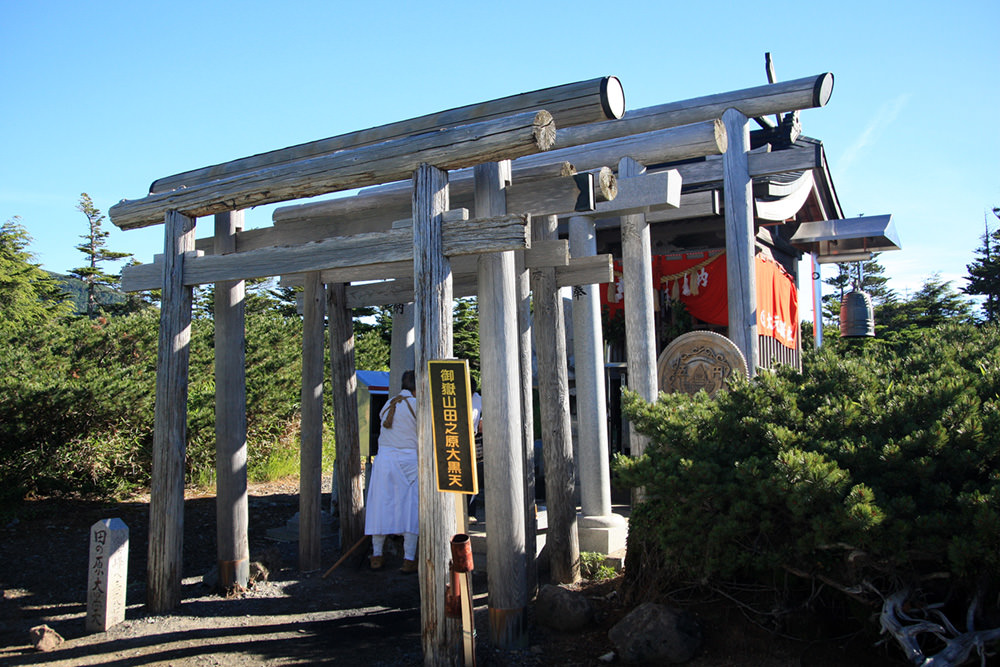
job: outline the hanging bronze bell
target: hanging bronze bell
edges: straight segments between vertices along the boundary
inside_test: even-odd
[[[870,295],[860,290],[855,289],[843,296],[840,313],[840,337],[875,337],[874,310]]]

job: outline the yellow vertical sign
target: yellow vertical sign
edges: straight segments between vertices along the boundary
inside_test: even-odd
[[[433,435],[437,483],[439,491],[472,494],[478,493],[474,436],[472,429],[471,387],[467,360],[432,360],[428,362],[429,372],[429,383],[433,420]]]

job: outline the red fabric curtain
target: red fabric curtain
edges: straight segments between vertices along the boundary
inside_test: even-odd
[[[756,286],[758,321],[758,334],[774,338],[787,347],[794,349],[797,345],[798,325],[798,295],[793,279],[778,262],[756,256]]]
[[[654,256],[652,260],[653,282],[655,288],[668,291],[671,299],[681,301],[692,316],[706,323],[721,326],[728,326],[727,268],[724,253],[712,256],[708,253],[689,253],[680,257]],[[790,275],[776,262],[757,256],[755,260],[758,313],[758,334],[775,338],[787,347],[796,348],[798,309],[797,290]],[[614,262],[614,283],[600,285],[601,302],[611,317],[624,310],[621,263]]]

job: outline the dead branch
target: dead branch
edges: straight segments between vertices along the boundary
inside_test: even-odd
[[[957,667],[967,661],[974,648],[979,653],[982,666],[986,664],[986,645],[1000,639],[1000,628],[976,631],[973,625],[977,600],[973,600],[967,613],[967,632],[959,632],[941,611],[933,610],[943,624],[912,617],[903,611],[903,607],[910,595],[909,589],[902,589],[885,598],[880,618],[882,633],[891,635],[898,643],[911,663],[925,667]],[[932,634],[945,644],[945,648],[931,656],[926,656],[919,644],[918,637],[926,633]]]

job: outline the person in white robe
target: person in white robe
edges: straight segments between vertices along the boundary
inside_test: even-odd
[[[402,391],[384,406],[380,413],[382,425],[366,503],[365,534],[372,537],[371,569],[378,570],[384,566],[383,549],[387,535],[403,535],[404,560],[401,572],[412,573],[417,571],[416,555],[419,519],[418,496],[417,408],[415,396],[415,381],[413,371],[406,371],[402,377]]]

